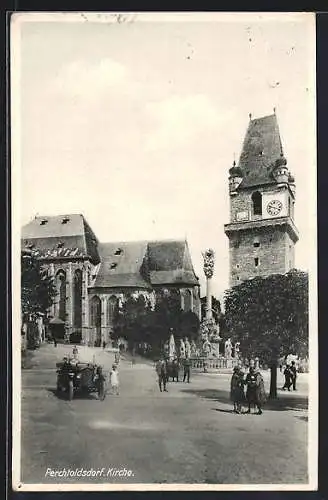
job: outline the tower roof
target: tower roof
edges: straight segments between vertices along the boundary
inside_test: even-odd
[[[244,141],[238,165],[241,169],[243,173],[243,180],[240,187],[250,187],[263,184],[270,184],[274,181],[271,174],[274,167],[275,161],[283,156],[283,151],[276,114],[267,116],[250,120]]]

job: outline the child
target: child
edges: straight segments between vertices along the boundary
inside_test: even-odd
[[[113,363],[112,370],[110,373],[110,380],[113,394],[119,395],[119,382],[117,366],[114,364]]]

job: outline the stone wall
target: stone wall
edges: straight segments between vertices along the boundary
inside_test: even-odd
[[[294,265],[294,245],[287,233],[282,227],[277,226],[268,228],[261,228],[239,231],[229,237],[230,271],[230,286],[238,285],[242,281],[253,277],[260,276],[264,277],[274,273],[284,273],[290,270]]]

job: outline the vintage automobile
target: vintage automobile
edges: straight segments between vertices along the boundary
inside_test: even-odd
[[[106,379],[102,367],[94,363],[82,363],[69,358],[64,358],[63,362],[56,363],[57,371],[57,393],[60,394],[65,393],[68,400],[73,400],[74,394],[78,392],[82,394],[97,393],[100,400],[104,400],[106,396]]]

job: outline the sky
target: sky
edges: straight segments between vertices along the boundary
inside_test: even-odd
[[[220,299],[229,282],[228,238],[224,235],[224,224],[229,222],[228,171],[234,159],[238,160],[251,113],[253,118],[272,114],[275,107],[288,166],[296,179],[295,221],[300,233],[300,240],[296,246],[296,267],[307,271],[311,257],[307,244],[314,234],[316,157],[315,152],[315,53],[314,18],[312,14],[166,15],[126,15],[123,21],[110,14],[50,15],[28,13],[14,16],[13,45],[17,82],[11,98],[19,104],[19,127],[13,141],[21,152],[15,172],[20,180],[20,226],[38,215],[83,213],[100,241],[187,238],[196,273],[204,286],[202,252],[208,248],[214,248],[216,261],[212,292]]]

